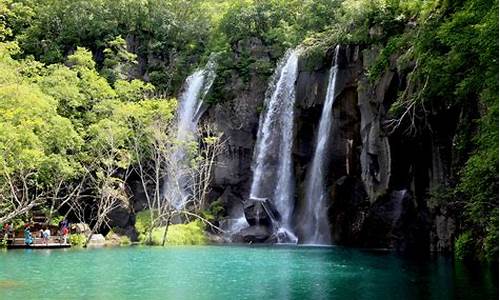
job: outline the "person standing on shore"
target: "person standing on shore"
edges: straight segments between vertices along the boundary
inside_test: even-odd
[[[67,243],[67,239],[68,233],[69,231],[67,227],[63,227],[62,232],[63,239],[63,243],[65,244]]]
[[[24,234],[24,240],[26,245],[31,245],[33,242],[32,233],[31,235],[29,224],[27,224],[25,225]]]
[[[50,238],[51,233],[49,228],[47,227],[43,232],[43,238],[46,245],[47,245]]]

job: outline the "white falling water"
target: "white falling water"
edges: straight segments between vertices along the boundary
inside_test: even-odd
[[[294,206],[294,192],[292,158],[293,129],[295,94],[295,84],[297,76],[298,62],[298,52],[294,51],[288,51],[278,66],[268,88],[265,101],[265,110],[261,116],[254,159],[253,178],[251,189],[250,198],[266,198],[273,202],[280,216],[279,227],[275,233],[278,237],[278,242],[291,242],[296,243],[297,239],[291,228],[291,219]]]
[[[306,183],[306,206],[303,214],[304,220],[299,224],[302,233],[301,242],[307,244],[331,244],[331,239],[327,211],[327,204],[328,198],[325,180],[327,163],[328,147],[331,135],[333,116],[332,112],[335,95],[335,90],[338,67],[337,60],[339,49],[338,45],[335,52],[335,60],[334,64],[330,70],[329,81],[325,100],[320,121],[313,161],[308,176]]]
[[[199,111],[201,107],[203,98],[206,96],[215,78],[215,64],[211,58],[204,69],[197,70],[186,79],[184,90],[179,99],[180,104],[177,111],[177,118],[176,149],[172,152],[172,156],[169,160],[169,173],[163,189],[165,198],[177,209],[181,209],[185,205],[186,201],[190,194],[190,188],[191,180],[187,174],[189,173],[188,158],[188,153],[186,149],[191,142],[196,142],[197,138],[196,132],[199,119],[201,115]]]

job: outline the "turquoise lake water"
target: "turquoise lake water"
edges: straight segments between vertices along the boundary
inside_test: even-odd
[[[473,273],[463,265],[453,263],[452,259],[438,258],[423,262],[402,258],[392,253],[366,251],[337,247],[325,248],[291,247],[193,246],[189,247],[135,247],[88,249],[20,250],[0,251],[0,299],[314,299],[370,299],[498,299],[498,275],[485,270]]]

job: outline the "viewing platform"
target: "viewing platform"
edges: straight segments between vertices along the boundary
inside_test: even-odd
[[[17,229],[12,229],[5,230],[5,227],[0,234],[0,240],[5,240],[7,249],[29,249],[31,248],[36,249],[59,248],[68,248],[72,246],[68,241],[64,242],[64,238],[61,234],[59,226],[53,224],[49,224],[49,221],[43,213],[35,211],[29,223],[25,224],[25,228],[28,227],[31,243],[26,245],[26,235],[25,231],[18,227]],[[42,232],[46,230],[50,231],[49,238],[45,240]]]
[[[62,238],[58,236],[53,236],[49,238],[47,243],[41,238],[37,237],[33,239],[33,243],[29,245],[25,244],[24,238],[17,237],[15,238],[7,238],[7,249],[38,249],[61,248],[69,248],[72,246],[68,242],[64,243]]]

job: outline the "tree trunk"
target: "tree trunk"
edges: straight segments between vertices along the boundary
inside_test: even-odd
[[[167,220],[163,236],[162,241],[162,246],[165,246],[167,234],[170,221],[170,214],[167,219]]]
[[[88,237],[87,238],[85,243],[83,247],[86,248],[92,237],[94,233],[94,230],[92,229]]]
[[[153,224],[150,224],[148,231],[148,235],[146,243],[149,245],[152,245],[153,243],[152,235],[153,231]]]

